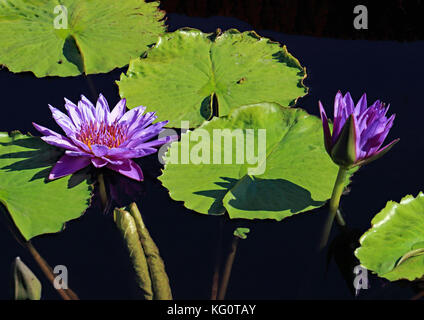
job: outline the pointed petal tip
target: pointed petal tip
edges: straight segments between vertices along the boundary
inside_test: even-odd
[[[65,97],[64,98],[65,103],[69,103],[70,104],[75,105],[71,100]]]
[[[318,101],[319,108],[321,117],[321,119],[323,114],[326,115],[326,113],[321,101]]]

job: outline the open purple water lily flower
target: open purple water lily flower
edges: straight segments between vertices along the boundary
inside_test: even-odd
[[[106,167],[128,177],[138,181],[143,181],[143,174],[141,168],[132,159],[146,156],[157,152],[156,148],[176,139],[176,136],[169,136],[159,139],[151,140],[163,131],[163,127],[168,121],[151,124],[156,118],[154,111],[144,114],[145,107],[141,106],[132,109],[126,113],[126,99],[120,100],[111,112],[104,96],[100,94],[95,107],[83,94],[77,105],[65,98],[65,107],[69,116],[49,105],[54,119],[65,133],[66,137],[42,126],[33,123],[35,128],[45,136],[40,138],[50,145],[66,149],[65,153],[54,166],[50,172],[49,179],[56,179],[73,173],[91,164],[97,168]]]
[[[366,94],[364,94],[355,106],[350,93],[346,93],[344,97],[339,90],[335,98],[334,107],[334,124],[332,133],[331,134],[326,113],[320,101],[319,103],[320,113],[322,121],[324,134],[325,147],[332,160],[337,164],[346,168],[366,164],[380,157],[390,150],[399,140],[398,138],[382,148],[381,147],[391,128],[396,115],[394,114],[388,118],[386,116],[389,106],[385,107],[384,103],[378,100],[368,108]]]

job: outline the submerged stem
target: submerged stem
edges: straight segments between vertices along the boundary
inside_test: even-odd
[[[319,249],[322,250],[327,244],[329,236],[333,223],[335,217],[337,213],[340,201],[340,199],[344,189],[344,185],[347,173],[347,168],[339,167],[338,174],[335,183],[329,205],[329,211],[324,227],[320,243]]]
[[[220,269],[222,258],[222,247],[223,241],[224,221],[224,217],[219,217],[221,218],[219,223],[218,236],[218,242],[216,247],[215,260],[214,270],[212,282],[211,296],[211,300],[215,300],[217,299],[219,284],[219,279]]]
[[[30,241],[29,241],[25,243],[25,246],[29,251],[39,266],[42,271],[50,282],[54,285],[55,276],[51,268],[48,264],[38,252],[34,247]],[[55,287],[57,291],[61,296],[63,300],[79,300],[78,296],[70,289],[59,289]]]
[[[104,211],[106,211],[106,210],[108,206],[108,200],[106,188],[104,178],[104,176],[102,172],[99,172],[98,176],[99,190],[100,197],[102,205]]]
[[[240,238],[234,235],[232,241],[231,245],[231,249],[227,257],[227,259],[225,265],[219,290],[218,299],[219,300],[224,300],[226,293],[229,281],[231,274],[232,268],[236,253],[238,245]]]

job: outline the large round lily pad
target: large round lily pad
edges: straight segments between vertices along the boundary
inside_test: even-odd
[[[19,133],[12,133],[9,137],[8,133],[0,133],[0,202],[8,212],[21,233],[27,240],[35,236],[47,233],[52,233],[61,231],[66,221],[80,217],[89,205],[91,197],[91,187],[87,182],[87,176],[82,172],[57,180],[47,182],[47,178],[52,165],[58,160],[61,154],[60,150],[48,145],[39,138],[26,136]]]
[[[211,34],[203,33],[198,30],[185,28],[162,36],[156,45],[148,51],[146,56],[131,61],[126,75],[122,74],[118,83],[121,97],[126,97],[130,108],[140,105],[147,106],[150,111],[157,111],[160,118],[170,121],[168,127],[179,127],[181,119],[190,121],[190,128],[198,127],[204,120],[210,119],[216,110],[215,115],[222,116],[228,115],[234,107],[266,101],[288,106],[293,105],[298,98],[306,94],[307,89],[303,84],[306,72],[297,59],[290,54],[285,47],[266,38],[261,37],[252,31],[242,33],[233,29],[223,33],[219,32]]]
[[[372,226],[360,239],[361,246],[354,252],[364,267],[375,272],[380,276],[393,281],[402,279],[413,280],[424,276],[424,195],[421,191],[416,198],[410,195],[403,198],[400,203],[389,201],[384,209],[377,214],[371,222]]]
[[[193,131],[189,131],[181,136],[181,142],[173,142],[166,156],[165,170],[159,178],[174,200],[183,201],[186,207],[203,214],[222,215],[226,210],[231,218],[259,219],[271,219],[280,220],[294,214],[310,210],[322,206],[330,197],[337,174],[338,168],[329,158],[324,148],[323,140],[322,125],[319,119],[298,108],[283,108],[273,103],[262,103],[240,107],[233,110],[228,116],[212,119]],[[263,132],[257,129],[266,130],[266,143],[260,139]],[[248,150],[252,151],[259,161],[248,157]],[[254,148],[247,148],[248,141],[253,142]],[[190,153],[190,158],[181,157]],[[227,138],[231,143],[223,143]],[[219,132],[223,137],[218,140]],[[258,154],[263,154],[262,161]],[[240,140],[239,131],[243,133]],[[210,143],[206,142],[210,136]]]
[[[88,74],[108,72],[115,68],[127,65],[129,61],[141,55],[152,44],[156,42],[160,34],[164,32],[162,19],[165,14],[157,9],[158,2],[146,3],[142,0],[127,0],[123,1],[111,0],[2,0],[0,4],[0,64],[6,65],[12,72],[32,71],[37,77],[50,76],[75,76],[84,72]]]

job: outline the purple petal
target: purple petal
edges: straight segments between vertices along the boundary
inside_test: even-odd
[[[334,102],[334,118],[340,117],[339,116],[339,112],[341,108],[341,103],[343,100],[343,96],[340,90],[339,90],[336,95]]]
[[[345,106],[347,114],[347,116],[350,116],[353,112],[354,114],[354,102],[349,92],[347,92],[344,97]]]
[[[47,128],[37,124],[33,122],[32,123],[34,127],[34,128],[42,134],[46,136],[52,136],[59,137],[59,138],[63,137],[62,135],[51,130]]]
[[[388,120],[385,124],[380,124],[378,132],[374,135],[368,138],[363,148],[366,152],[367,157],[371,156],[376,153],[383,143],[387,136],[393,124],[396,115],[394,113]]]
[[[355,153],[356,161],[357,161],[359,157],[361,152],[360,143],[360,137],[361,131],[360,133],[357,121],[358,122],[354,115],[352,113],[353,122],[355,133],[355,138],[354,136],[355,142]]]
[[[157,119],[156,112],[147,112],[140,121],[143,128],[147,127],[149,125],[155,120]]]
[[[355,116],[357,117],[364,112],[367,108],[367,100],[366,93],[364,93],[358,102],[355,108]]]
[[[126,109],[126,99],[124,98],[119,101],[113,109],[111,113],[110,114],[109,119],[110,123],[112,123],[116,121],[119,121],[125,113]]]
[[[97,168],[100,168],[106,166],[108,163],[109,162],[104,159],[93,157],[91,160],[92,164]]]
[[[89,165],[90,163],[90,159],[86,157],[82,157],[80,158],[76,157],[72,157],[65,154],[59,160],[54,166],[51,171],[49,177],[50,180],[56,179],[72,174],[77,171]]]
[[[84,122],[89,123],[96,120],[95,117],[95,109],[92,103],[83,95],[81,95],[81,99],[78,103],[78,109]]]
[[[150,141],[145,143],[142,143],[142,142],[133,148],[139,149],[137,148],[145,148],[161,146],[165,144],[170,142],[177,141],[178,139],[178,135],[174,135],[172,136],[168,136],[155,140]]]
[[[125,159],[138,158],[146,156],[157,152],[157,150],[153,148],[149,148],[147,147],[145,148],[134,149],[130,148],[116,148],[110,149],[108,154],[107,156],[112,159]]]
[[[56,122],[64,131],[67,136],[74,136],[76,129],[74,124],[69,117],[57,109],[49,105],[49,107]]]
[[[110,111],[108,103],[104,96],[101,94],[100,94],[96,104],[96,117],[97,121],[106,123],[110,123],[108,117],[109,119],[109,115]]]
[[[71,140],[49,129],[39,125],[33,122],[33,126],[41,133],[46,136],[41,137],[42,140],[51,145],[61,148],[72,150],[78,150],[78,148],[73,144]]]
[[[157,117],[154,112],[149,112],[145,114],[139,113],[137,117],[133,120],[132,124],[128,127],[128,135],[132,135],[135,131],[143,129],[150,125],[153,121],[157,119]]]
[[[167,121],[162,121],[150,126],[149,127],[140,129],[135,131],[130,135],[129,134],[127,142],[122,145],[122,146],[131,147],[135,147],[134,141],[147,141],[153,137],[157,136],[159,134],[164,130],[163,127],[165,125],[169,122]]]
[[[121,165],[108,164],[107,167],[112,170],[116,171],[121,174],[135,180],[139,181],[143,181],[144,177],[141,169],[134,161],[130,160],[129,160]]]
[[[81,125],[81,115],[78,109],[78,106],[73,103],[69,100],[65,98],[65,107],[69,115],[69,116],[76,127],[79,128]]]
[[[337,140],[340,133],[345,122],[346,122],[347,116],[345,108],[345,103],[342,95],[340,91],[336,94],[334,105],[334,121],[332,137],[332,144],[334,145]]]
[[[87,157],[92,158],[93,156],[92,154],[82,151],[76,151],[66,150],[65,154],[73,157]]]
[[[69,137],[70,140],[77,146],[82,150],[87,152],[90,153],[91,153],[91,151],[89,147],[85,144],[77,139],[73,137]]]
[[[42,140],[51,145],[61,148],[74,151],[78,151],[79,149],[68,139],[64,137],[60,138],[55,136],[45,136],[41,137]]]
[[[127,112],[123,115],[119,121],[119,123],[125,123],[132,124],[137,118],[143,114],[146,108],[147,107],[142,106],[138,106],[138,107],[132,109]]]
[[[93,153],[96,157],[102,157],[108,154],[108,153],[110,149],[108,147],[101,145],[93,145],[92,144],[91,149]]]

